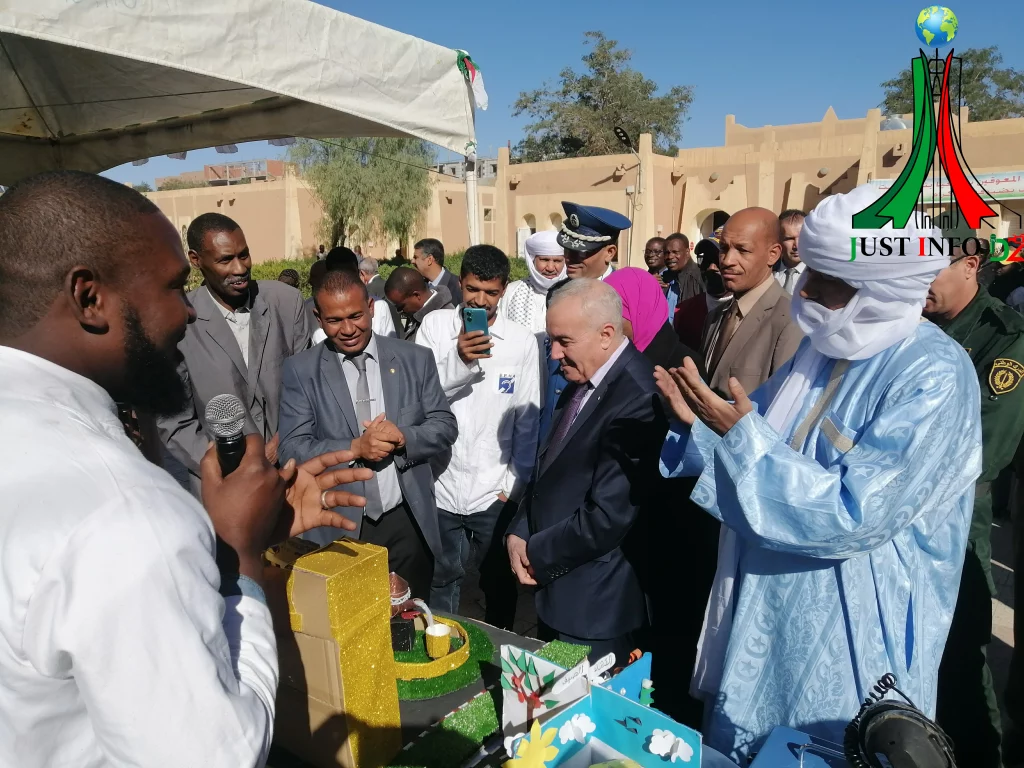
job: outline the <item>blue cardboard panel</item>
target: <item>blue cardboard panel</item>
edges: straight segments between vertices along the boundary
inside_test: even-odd
[[[843,754],[842,746],[798,731],[794,729],[780,726],[773,729],[750,768],[800,768],[800,748],[806,745],[813,745],[804,751],[803,768],[849,768],[847,761],[839,755]]]
[[[642,683],[644,679],[651,680],[652,658],[650,653],[645,653],[640,659],[622,670],[619,674],[602,684],[602,686],[630,699],[635,702],[639,702]]]
[[[593,687],[591,691],[593,718],[597,728],[594,736],[645,768],[663,768],[671,759],[651,752],[657,743],[654,731],[666,732],[685,744],[674,766],[701,766],[701,734],[678,723],[661,713],[602,687]],[[659,738],[665,740],[664,732]]]

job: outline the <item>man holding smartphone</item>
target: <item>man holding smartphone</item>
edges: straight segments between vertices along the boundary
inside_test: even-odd
[[[460,279],[464,305],[459,309],[437,310],[424,318],[415,342],[433,351],[442,387],[459,424],[459,436],[451,450],[432,458],[443,555],[437,560],[429,603],[438,611],[458,613],[461,584],[475,547],[486,604],[485,620],[495,626],[511,628],[517,591],[505,560],[500,538],[514,510],[514,504],[531,475],[536,455],[540,402],[538,341],[531,331],[498,313],[498,304],[506,289],[509,273],[509,259],[494,246],[478,245],[466,250]]]

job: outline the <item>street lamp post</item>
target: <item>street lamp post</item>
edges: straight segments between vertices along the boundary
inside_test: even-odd
[[[638,170],[637,181],[631,200],[630,219],[631,225],[629,233],[626,263],[628,265],[632,249],[633,228],[635,212],[643,206],[638,200],[644,188],[643,171],[643,165],[642,160],[626,130],[620,126],[614,126],[613,131],[620,143],[636,157]]]

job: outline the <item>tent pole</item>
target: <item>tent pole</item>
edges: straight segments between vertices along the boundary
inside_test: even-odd
[[[480,244],[479,218],[478,203],[476,161],[474,156],[466,158],[465,171],[465,180],[467,200],[468,233],[470,245]]]

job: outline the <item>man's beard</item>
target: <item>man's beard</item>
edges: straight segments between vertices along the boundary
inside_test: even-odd
[[[186,388],[178,373],[175,361],[156,347],[146,334],[137,313],[133,307],[124,305],[124,316],[126,367],[124,401],[135,409],[157,416],[172,416],[181,412],[186,406],[188,399]]]

